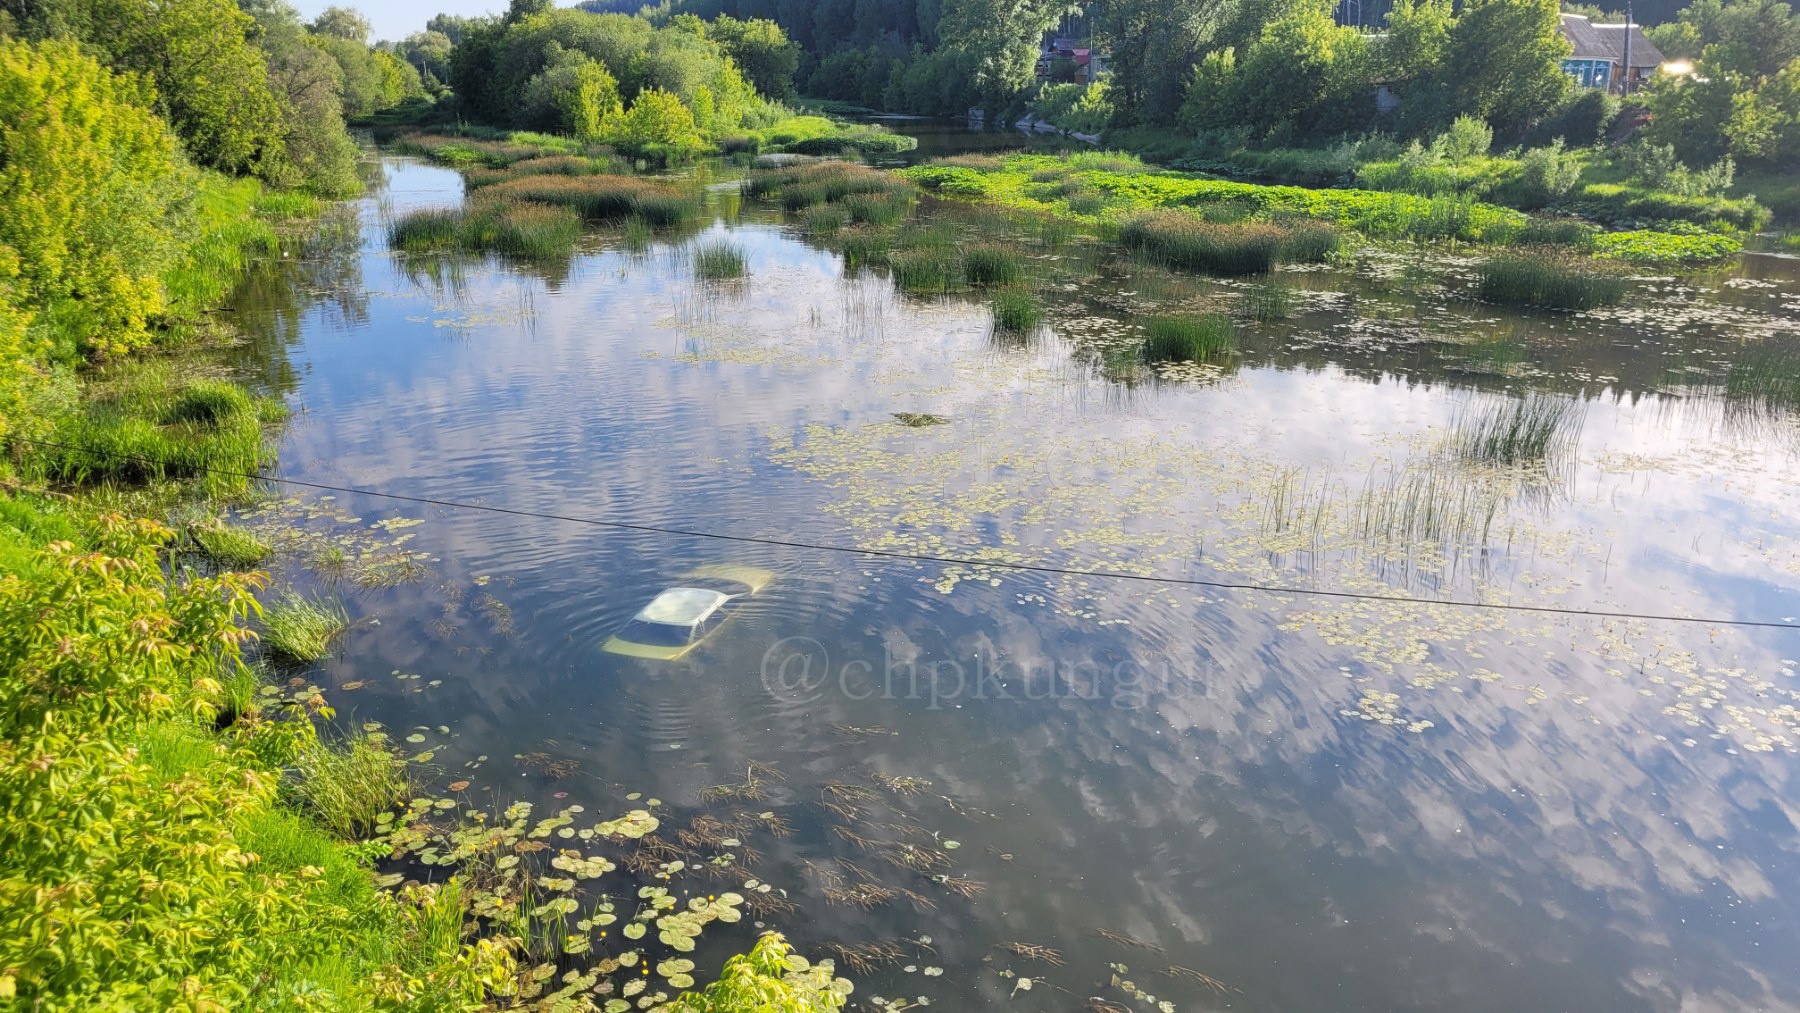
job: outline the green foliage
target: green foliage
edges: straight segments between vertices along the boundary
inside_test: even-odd
[[[775,1013],[833,1013],[843,1007],[853,987],[847,979],[835,977],[832,961],[810,962],[791,948],[781,934],[770,932],[763,934],[748,953],[728,958],[718,980],[702,991],[684,993],[672,1007],[678,1013],[748,1013],[752,1011]]]
[[[740,247],[728,242],[719,241],[702,244],[694,249],[693,266],[696,278],[706,280],[720,280],[737,278],[746,274],[746,258]]]
[[[298,809],[338,838],[358,841],[374,832],[379,817],[402,804],[409,794],[404,762],[380,743],[367,738],[355,738],[339,749],[316,743],[298,758],[295,778],[286,787]]]
[[[1592,248],[1597,256],[1635,263],[1661,265],[1699,264],[1725,260],[1741,252],[1743,243],[1734,237],[1704,232],[1682,234],[1644,230],[1602,233],[1593,237]]]
[[[963,251],[962,257],[965,279],[969,285],[979,287],[1012,286],[1022,281],[1025,273],[1023,260],[1017,253],[1007,247],[995,244],[982,244],[969,247]]]
[[[269,86],[279,105],[278,127],[281,138],[281,157],[264,160],[263,175],[280,186],[303,187],[318,196],[333,199],[350,196],[361,189],[356,172],[357,148],[345,131],[343,107],[344,72],[335,59],[319,48],[292,17],[263,21],[260,43],[264,52]]]
[[[993,293],[990,303],[991,316],[996,330],[1013,333],[1027,333],[1035,329],[1043,319],[1044,311],[1037,297],[1027,289],[1015,287],[1000,288]]]
[[[1213,362],[1235,348],[1235,330],[1228,316],[1220,313],[1202,316],[1178,316],[1154,317],[1145,322],[1143,354],[1148,362]]]
[[[263,642],[272,655],[288,661],[306,663],[319,661],[328,655],[334,642],[348,628],[348,618],[341,605],[334,600],[311,598],[290,591],[266,606],[263,616]]]
[[[1231,275],[1264,274],[1276,265],[1283,238],[1283,230],[1269,223],[1212,223],[1185,212],[1167,211],[1135,218],[1126,223],[1119,235],[1123,245],[1173,269]]]
[[[1515,254],[1504,254],[1485,261],[1477,269],[1477,296],[1486,301],[1572,311],[1588,310],[1621,302],[1629,284],[1619,272],[1594,261],[1578,259],[1548,251],[1526,251]]]
[[[248,570],[263,561],[270,553],[270,547],[252,532],[240,527],[229,526],[215,521],[192,525],[186,532],[199,552],[223,568],[235,570]]]
[[[38,45],[0,38],[0,226],[0,248],[9,249],[7,272],[17,301],[37,309],[57,340],[91,353],[116,353],[146,343],[150,319],[166,307],[159,276],[174,259],[177,243],[171,220],[181,184],[194,181],[179,165],[165,129],[142,103],[145,94],[132,83],[113,75],[70,43],[48,42]]]
[[[700,134],[694,115],[674,93],[658,88],[650,88],[638,93],[627,110],[609,117],[601,126],[601,138],[625,150],[641,154],[663,153],[680,159],[700,152],[706,145]]]
[[[765,19],[740,20],[722,14],[707,26],[704,34],[723,48],[758,92],[769,99],[784,101],[794,96],[794,75],[800,61],[800,47],[788,38],[778,23]]]
[[[269,86],[268,70],[262,52],[249,42],[256,25],[232,0],[171,0],[151,5],[132,0],[86,0],[83,42],[102,53],[114,68],[141,74],[154,84],[158,109],[181,139],[187,152],[201,165],[239,174],[278,165],[282,162],[281,109]]]
[[[1033,103],[1033,108],[1038,116],[1064,130],[1086,134],[1098,134],[1109,126],[1116,112],[1109,96],[1109,84],[1105,79],[1084,85],[1071,83],[1043,85]]]
[[[1578,182],[1581,174],[1581,165],[1575,157],[1564,149],[1563,140],[1559,135],[1548,146],[1530,149],[1522,154],[1520,160],[1520,180],[1532,202],[1540,205],[1552,202],[1568,194]]]

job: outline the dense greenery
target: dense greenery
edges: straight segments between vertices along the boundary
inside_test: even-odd
[[[1506,244],[1556,244],[1585,250],[1599,248],[1612,257],[1664,262],[1717,260],[1741,250],[1740,240],[1716,233],[1637,230],[1629,238],[1596,245],[1595,230],[1577,223],[1535,217],[1453,193],[1436,196],[1342,188],[1309,188],[1233,182],[1190,173],[1153,170],[1131,156],[1109,152],[1059,157],[1032,155],[948,159],[900,171],[904,176],[942,194],[1067,217],[1098,227],[1119,227],[1127,244],[1155,251],[1163,260],[1204,270],[1243,274],[1264,271],[1277,262],[1322,259],[1337,246],[1332,231],[1298,227],[1305,218],[1381,239],[1437,240],[1444,239]]]

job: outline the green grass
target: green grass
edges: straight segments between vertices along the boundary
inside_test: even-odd
[[[1139,254],[1173,269],[1227,275],[1267,274],[1277,264],[1285,234],[1279,227],[1266,223],[1234,224],[1212,223],[1183,212],[1162,212],[1133,219],[1125,224],[1120,234],[1121,243]]]
[[[911,293],[942,293],[959,290],[964,286],[963,264],[955,249],[949,246],[929,245],[888,253],[886,260],[892,278],[901,290]]]
[[[1008,286],[1020,283],[1025,275],[1024,259],[1013,250],[994,244],[981,244],[964,249],[962,257],[965,279],[969,285],[980,287]]]
[[[1204,362],[1217,359],[1235,348],[1235,332],[1229,318],[1221,313],[1202,316],[1176,316],[1154,317],[1148,320],[1144,327],[1143,357],[1150,362]]]
[[[187,231],[193,238],[175,264],[162,278],[168,302],[165,316],[172,318],[190,317],[223,301],[235,287],[251,259],[276,253],[278,245],[274,231],[264,218],[255,213],[264,196],[260,185],[254,180],[228,180],[210,173],[196,176],[192,217]]]
[[[570,256],[579,242],[582,225],[580,212],[572,205],[545,203],[518,198],[496,186],[480,191],[481,196],[459,209],[422,209],[409,214],[389,227],[389,243],[394,248],[417,253],[452,250],[489,251],[524,259],[551,259]]]
[[[1621,302],[1628,289],[1628,280],[1616,271],[1594,261],[1543,251],[1498,254],[1477,267],[1477,296],[1484,301],[1570,311],[1583,311]]]
[[[1255,287],[1246,294],[1242,303],[1245,315],[1258,322],[1269,322],[1285,319],[1293,315],[1295,299],[1292,291],[1285,286],[1273,283],[1265,283]]]
[[[1043,307],[1034,293],[1022,288],[1000,288],[993,293],[990,303],[990,311],[996,331],[1014,333],[1028,333],[1033,330],[1042,322],[1044,315]]]
[[[225,496],[244,489],[248,481],[238,476],[257,473],[272,456],[264,428],[285,415],[279,403],[254,400],[242,391],[222,381],[185,379],[183,366],[160,360],[128,360],[112,367],[105,378],[89,383],[84,399],[51,419],[56,447],[32,447],[20,460],[26,472],[34,477],[78,485],[113,483],[136,485],[165,480],[195,480],[210,494]]]
[[[242,528],[211,521],[190,526],[187,533],[195,547],[210,560],[227,569],[246,570],[254,567],[268,557],[271,551],[270,547],[252,532]]]
[[[348,618],[341,604],[333,600],[310,598],[291,591],[265,605],[263,620],[263,641],[272,655],[285,660],[306,663],[320,661],[329,654],[334,643],[348,628]]]
[[[288,789],[303,812],[332,834],[347,841],[365,837],[375,829],[379,816],[405,801],[409,791],[404,763],[380,743],[360,737],[337,749],[320,744],[302,754],[297,765],[297,777]]]
[[[847,269],[856,270],[867,266],[886,264],[892,245],[891,238],[883,234],[859,232],[845,237],[843,241],[843,255]]]
[[[1533,393],[1524,397],[1472,402],[1459,411],[1451,426],[1451,445],[1464,460],[1493,465],[1510,466],[1551,461],[1573,449],[1578,440],[1583,413],[1578,403],[1561,397]]]
[[[742,277],[747,271],[746,258],[740,246],[730,242],[721,240],[706,243],[696,247],[693,254],[693,266],[696,277],[705,280],[722,280]]]
[[[836,233],[847,225],[850,219],[849,212],[840,205],[826,205],[808,209],[802,216],[802,228],[808,235],[826,235]]]

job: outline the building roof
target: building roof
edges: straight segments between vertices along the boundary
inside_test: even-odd
[[[1595,24],[1583,15],[1563,14],[1561,18],[1561,31],[1574,47],[1569,59],[1586,60],[1609,60],[1615,63],[1623,62],[1626,24]],[[1657,67],[1666,59],[1644,33],[1640,25],[1632,24],[1629,28],[1631,35],[1631,66],[1642,68]]]

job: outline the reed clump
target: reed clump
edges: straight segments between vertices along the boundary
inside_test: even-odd
[[[990,309],[994,326],[997,331],[1018,334],[1030,333],[1043,321],[1044,310],[1036,295],[1027,289],[1015,287],[996,289],[991,298]]]
[[[270,652],[277,657],[294,662],[316,662],[327,656],[336,640],[348,627],[348,617],[342,606],[333,600],[308,597],[291,591],[265,606],[263,618],[263,641]]]
[[[1627,292],[1627,280],[1618,270],[1598,262],[1545,249],[1538,249],[1498,255],[1481,264],[1477,271],[1477,296],[1484,301],[1570,311],[1581,311],[1620,303]]]
[[[1336,250],[1340,241],[1336,229],[1320,223],[1212,222],[1181,211],[1164,211],[1143,215],[1124,223],[1118,239],[1125,247],[1174,269],[1225,275],[1254,275],[1269,273],[1278,263],[1322,260]]]
[[[987,287],[1017,285],[1025,276],[1024,260],[1018,253],[1006,247],[993,244],[983,244],[970,247],[963,251],[962,258],[966,283],[972,286]]]
[[[693,256],[694,271],[697,278],[705,280],[722,280],[742,277],[747,271],[747,260],[741,248],[735,244],[722,240],[701,244],[695,248]]]
[[[904,291],[912,293],[943,293],[962,289],[964,277],[961,259],[954,248],[935,244],[900,250],[887,254],[886,259],[893,280]]]
[[[1150,362],[1205,362],[1215,360],[1235,349],[1235,331],[1229,318],[1222,313],[1196,316],[1175,316],[1153,317],[1146,322],[1144,329],[1143,357]]]
[[[1578,442],[1583,414],[1578,403],[1566,398],[1533,393],[1524,397],[1477,401],[1465,406],[1454,419],[1451,428],[1451,445],[1461,457],[1471,462],[1509,467],[1540,462],[1552,462],[1565,456]]]

